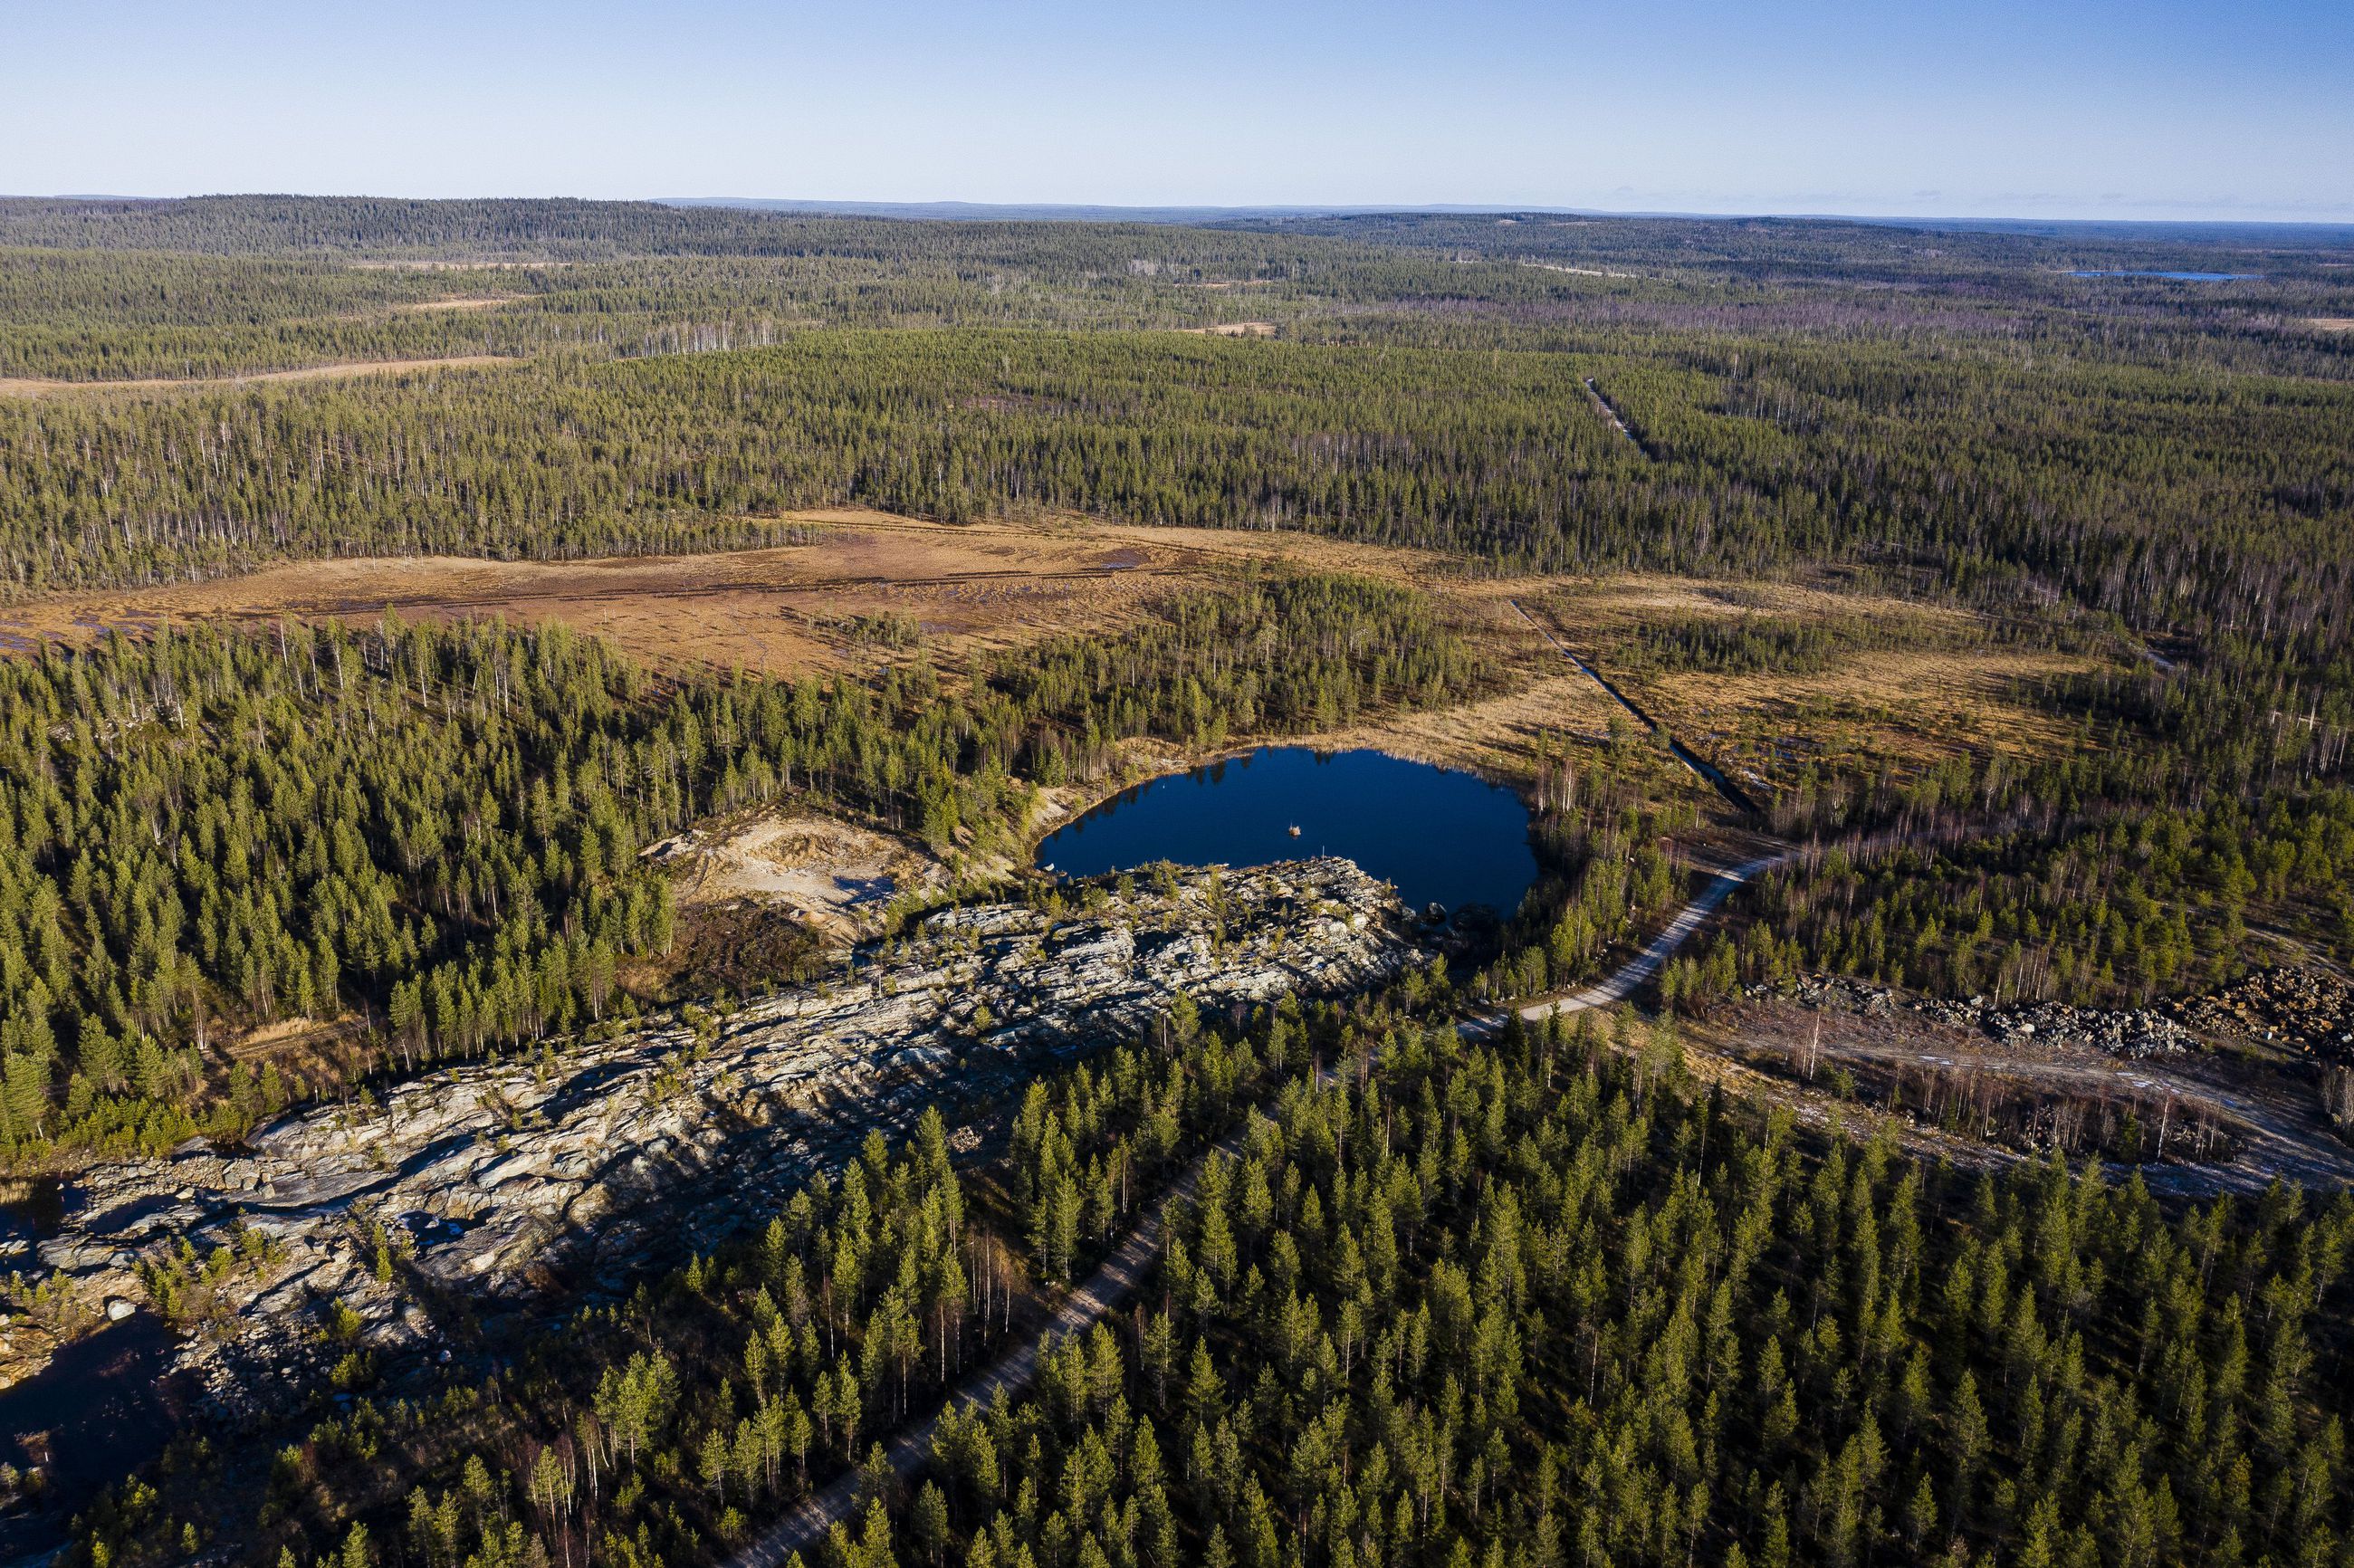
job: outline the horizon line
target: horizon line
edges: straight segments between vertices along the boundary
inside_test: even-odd
[[[690,196],[606,196],[555,195],[398,196],[362,192],[225,190],[159,195],[109,193],[0,193],[0,201],[29,201],[160,204],[243,196],[269,196],[314,200],[372,199],[431,203],[493,200],[608,202],[684,208],[706,207],[786,214],[949,215],[1081,218],[1084,215],[1263,217],[1545,216],[1591,218],[1843,222],[1880,225],[2103,225],[2140,228],[2183,227],[2354,229],[2354,212],[2334,217],[2129,216],[2114,213],[1864,213],[1832,209],[1624,207],[1541,203],[1417,202],[1260,203],[1041,201],[982,201],[960,198],[893,199]]]

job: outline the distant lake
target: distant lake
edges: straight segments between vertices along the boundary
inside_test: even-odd
[[[1090,876],[1168,861],[1188,865],[1255,865],[1324,853],[1346,855],[1373,876],[1393,883],[1410,906],[1483,905],[1509,916],[1536,876],[1528,814],[1517,794],[1468,773],[1407,761],[1368,749],[1322,754],[1307,747],[1271,747],[1129,789],[1044,840],[1036,863],[1071,876]]]
[[[2178,270],[2072,270],[2065,275],[2075,278],[2132,278],[2197,281],[2252,281],[2260,279],[2264,275],[2256,273],[2220,272]]]

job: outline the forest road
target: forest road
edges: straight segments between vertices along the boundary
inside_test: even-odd
[[[1089,1278],[1061,1303],[1041,1333],[1066,1339],[1085,1331],[1118,1308],[1143,1278],[1162,1244],[1161,1211],[1172,1202],[1190,1196],[1212,1155],[1238,1153],[1246,1133],[1240,1128],[1201,1155],[1164,1189],[1154,1210],[1136,1226]],[[949,1411],[985,1407],[1002,1389],[1010,1398],[1024,1392],[1035,1376],[1039,1342],[1029,1340],[1016,1345],[964,1380],[935,1414],[903,1428],[884,1446],[889,1467],[902,1481],[912,1478],[928,1461],[939,1425]],[[837,1523],[848,1521],[858,1499],[861,1473],[854,1468],[807,1499],[729,1561],[729,1568],[780,1568],[793,1554],[815,1544]]]
[[[1191,1196],[1211,1157],[1239,1153],[1247,1128],[1237,1129],[1195,1159],[1166,1187],[1150,1213],[1132,1229],[1100,1266],[1059,1305],[1043,1331],[1063,1338],[1085,1331],[1119,1308],[1140,1283],[1162,1245],[1162,1213],[1171,1202]],[[1795,848],[1755,859],[1719,873],[1639,953],[1596,985],[1569,996],[1522,1007],[1519,1015],[1532,1021],[1602,1006],[1626,999],[1659,970],[1669,957],[1702,928],[1735,889],[1753,877],[1800,853]],[[885,1445],[885,1459],[898,1478],[909,1479],[927,1463],[942,1417],[949,1411],[985,1406],[1002,1389],[1010,1398],[1025,1391],[1036,1374],[1037,1341],[1017,1344],[963,1380],[935,1414],[903,1427]],[[782,1568],[792,1555],[815,1544],[837,1523],[848,1522],[858,1499],[860,1473],[854,1469],[810,1496],[729,1560],[727,1568]],[[1467,1021],[1458,1027],[1468,1036],[1486,1036],[1502,1028],[1506,1015],[1495,1012]]]
[[[1529,1004],[1516,1010],[1521,1018],[1534,1022],[1554,1015],[1565,1015],[1628,1000],[1644,982],[1657,974],[1677,949],[1689,940],[1743,884],[1794,858],[1800,852],[1793,849],[1765,855],[1717,873],[1697,896],[1681,907],[1665,927],[1635,957],[1593,986],[1569,995]],[[1461,1027],[1467,1034],[1485,1035],[1502,1027],[1502,1015],[1491,1014],[1468,1021]]]

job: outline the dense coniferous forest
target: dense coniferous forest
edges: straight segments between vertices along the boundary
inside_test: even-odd
[[[1019,837],[1034,785],[1095,780],[1111,765],[1111,744],[1142,735],[1213,747],[1227,736],[1329,727],[1365,713],[1465,699],[1494,681],[1429,606],[1405,590],[1352,578],[1276,577],[1172,601],[1160,620],[1111,640],[1066,639],[948,681],[920,658],[868,681],[658,680],[591,639],[485,624],[184,632],[0,665],[0,1151],[36,1165],[56,1151],[168,1148],[207,1125],[231,1132],[317,1088],[232,1065],[219,1047],[228,1033],[281,1020],[366,1012],[402,1066],[498,1049],[635,1012],[618,967],[670,949],[674,918],[669,880],[642,863],[642,850],[702,819],[787,800],[819,804],[953,852],[986,852]]]
[[[182,376],[399,352],[510,351],[563,342],[601,355],[751,345],[809,324],[1193,326],[1266,318],[1309,338],[1479,347],[1599,348],[1628,333],[1996,343],[2070,359],[2345,377],[2354,340],[2312,326],[2354,312],[2343,230],[2279,226],[2127,237],[2086,226],[2053,237],[1835,223],[1422,217],[1230,222],[1212,228],[1133,223],[916,222],[613,203],[339,201],[224,196],[174,203],[0,202],[11,308],[0,327],[0,373],[99,379],[134,374]],[[2187,292],[2179,282],[2111,274],[2190,266],[2243,273]],[[420,309],[437,299],[472,302],[459,312]]]
[[[321,1421],[278,1456],[259,1525],[294,1563],[474,1564],[700,1560],[739,1545],[830,1475],[864,1466],[862,1510],[806,1560],[844,1563],[1227,1564],[1992,1562],[2035,1565],[2347,1562],[2347,1274],[2354,1260],[2354,1204],[2286,1192],[2168,1214],[2136,1181],[2109,1185],[2054,1160],[1999,1179],[1914,1164],[1885,1139],[1860,1146],[1698,1088],[1669,1029],[1614,1040],[1583,1022],[1476,1044],[1406,1016],[1280,1010],[1232,1039],[1183,1018],[1162,1049],[1123,1052],[1032,1089],[978,1202],[934,1120],[896,1154],[876,1139],[843,1174],[795,1196],[752,1249],[703,1260],[625,1306],[580,1317],[506,1374],[435,1404],[369,1403]],[[1239,1120],[1242,1136],[1211,1159],[1133,1308],[1076,1339],[1043,1341],[1034,1389],[952,1414],[912,1482],[897,1485],[874,1440],[1020,1321],[1031,1289],[1083,1270],[1133,1211],[1150,1176]],[[161,1491],[133,1486],[94,1515],[91,1553],[123,1563],[217,1528],[194,1507],[212,1460],[195,1445]]]
[[[26,401],[0,408],[0,519],[19,589],[153,580],[288,556],[422,550],[513,556],[707,546],[768,538],[761,513],[849,500],[951,519],[1068,508],[1155,523],[1308,528],[1550,570],[1776,571],[1823,560],[1856,560],[1997,602],[2055,592],[2150,632],[2243,636],[2306,661],[2335,657],[2354,585],[2338,518],[2354,500],[2354,390],[2317,382],[2212,379],[2126,367],[2033,367],[1975,357],[1923,362],[1895,347],[1692,348],[1707,371],[1562,355],[1183,340],[1168,336],[906,331],[808,334],[774,348],[573,368],[561,362],[192,397]],[[1580,384],[1595,375],[1660,458],[1649,460],[1592,416]]]
[[[2285,954],[2324,969],[2353,961],[2354,245],[2344,230],[1598,218],[1568,214],[1238,216],[1212,224],[906,220],[637,203],[227,196],[184,201],[0,201],[0,1175],[81,1174],[236,1140],[288,1105],[462,1060],[614,1032],[692,994],[663,840],[804,809],[873,831],[963,880],[1027,858],[1042,791],[1122,783],[1140,751],[1186,757],[1494,699],[1484,759],[1529,795],[1541,877],[1516,916],[1449,932],[1382,993],[1202,1017],[1190,1002],[952,1133],[938,1116],[808,1182],[738,1246],[667,1277],[465,1324],[459,1360],[383,1382],[363,1355],[290,1426],[184,1434],[162,1464],[88,1502],[64,1568],[683,1568],[723,1559],[836,1478],[862,1477],[857,1510],[797,1568],[1580,1568],[1946,1563],[1955,1568],[2347,1567],[2354,1203],[2312,1190],[2193,1203],[2165,1180],[1855,1129],[1730,1093],[1684,1057],[1737,995],[1830,970],[1933,995],[2130,1008],[2211,990]],[[10,608],[67,591],[120,597],[281,562],[425,554],[545,561],[818,544],[804,510],[848,503],[934,520],[1173,524],[1391,546],[1392,579],[1228,563],[1097,621],[951,647],[893,609],[851,618],[856,669],[789,679],[644,662],[562,625],[379,619],[347,602],[259,627],[143,623],[68,648],[12,630]],[[1040,1345],[1035,1383],[952,1416],[906,1482],[877,1446],[1038,1325],[1137,1224],[1166,1209],[1167,1234],[1133,1303],[1079,1338]],[[1673,680],[1768,693],[1743,715],[1704,693],[1694,745],[1748,743],[1740,787],[1719,795],[1630,712],[1515,706],[1566,648],[1541,610],[1634,694]],[[1458,1029],[1469,1012],[1594,981],[1647,943],[1722,863],[1789,848],[1639,992],[1638,1008]],[[1953,742],[1924,699],[1845,751],[1809,744],[1809,714],[1895,714],[1874,686],[1902,662],[2016,672],[1939,688],[2005,718]],[[313,1027],[355,1043],[356,1076],[309,1076],[228,1045]],[[811,980],[814,929],[786,969],[729,984]],[[267,1267],[266,1224],[229,1245]]]
[[[2218,798],[2202,809],[2159,810],[2084,828],[1975,840],[1937,851],[1899,851],[1859,865],[1843,857],[1773,879],[1759,895],[1760,920],[1743,979],[1781,980],[1806,969],[1836,969],[1938,994],[2140,1005],[2160,995],[2202,990],[2235,977],[2251,960],[2250,924],[2338,948],[2354,939],[2354,904],[2348,893],[2348,856],[2354,852],[2354,797],[2333,788],[2259,799]]]

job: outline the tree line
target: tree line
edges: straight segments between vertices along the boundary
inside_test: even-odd
[[[652,675],[605,645],[555,626],[527,630],[490,623],[176,630],[0,664],[0,1148],[31,1160],[57,1149],[167,1148],[205,1125],[232,1131],[313,1088],[230,1064],[228,1044],[270,1021],[356,1014],[402,1065],[479,1054],[636,1012],[621,968],[671,948],[677,918],[669,885],[640,852],[706,817],[788,801],[814,802],[956,855],[1017,847],[1036,782],[1091,781],[1117,767],[1116,743],[1146,735],[1189,746],[1324,726],[1358,714],[1462,699],[1495,681],[1420,595],[1366,580],[1279,574],[1171,599],[1135,630],[1103,641],[1069,637],[945,674],[919,655],[864,681]]]
[[[1013,1203],[961,1202],[962,1250],[916,1238],[950,1234],[937,1124],[896,1158],[875,1141],[848,1172],[794,1199],[765,1238],[549,1334],[509,1373],[430,1399],[365,1399],[284,1448],[260,1511],[188,1510],[219,1458],[191,1446],[163,1489],[122,1489],[91,1513],[78,1560],[127,1568],[189,1549],[307,1568],[495,1568],[716,1561],[833,1473],[863,1471],[861,1510],[807,1561],[862,1568],[968,1562],[1004,1568],[1331,1568],[1336,1564],[1848,1564],[1901,1560],[2004,1566],[2345,1563],[2353,1535],[2345,1434],[2354,1200],[2269,1194],[2167,1210],[2145,1191],[2042,1160],[1976,1175],[1904,1160],[1891,1139],[1817,1134],[1692,1081],[1670,1028],[1589,1014],[1479,1043],[1383,1008],[1260,1013],[1239,1036],[1195,1025],[1033,1092],[1002,1170]],[[970,1324],[999,1260],[1023,1254],[1039,1277],[1069,1272],[1138,1205],[1121,1139],[1196,1148],[1241,1116],[1239,1153],[1213,1157],[1132,1308],[1074,1340],[1043,1342],[1034,1386],[943,1421],[923,1475],[900,1488],[875,1447],[901,1405],[920,1412],[956,1355],[924,1249],[957,1256],[958,1308]],[[759,1414],[790,1383],[804,1416],[823,1397],[831,1430]],[[1303,1044],[1341,1068],[1329,1079],[1300,1071]],[[1150,1129],[1182,1099],[1175,1139]],[[801,1395],[811,1366],[834,1392]]]
[[[2021,365],[1995,355],[1923,355],[1899,345],[1686,340],[1667,357],[1184,339],[1169,335],[911,329],[801,333],[773,347],[615,363],[538,361],[515,368],[140,399],[53,398],[0,408],[0,521],[20,590],[158,580],[288,556],[423,550],[503,556],[728,546],[763,535],[746,514],[854,501],[951,520],[1047,509],[1087,511],[1142,523],[1307,529],[1559,572],[1654,568],[1731,576],[1843,560],[1900,578],[1928,566],[1967,603],[2050,591],[2148,632],[2180,635],[2218,659],[2246,641],[2317,672],[2341,654],[2354,579],[2338,520],[2354,506],[2354,392],[2326,383],[2180,375],[2128,366]],[[1593,416],[1581,385],[1595,375],[1663,459],[1649,461]]]
[[[2302,939],[2326,953],[2354,949],[2354,904],[2346,886],[2354,864],[2354,793],[2334,787],[2249,800],[2225,796],[2199,808],[2153,810],[2084,826],[2022,830],[1938,847],[1898,848],[1859,857],[1835,849],[1810,865],[1769,873],[1747,902],[1757,921],[1738,943],[1740,979],[1778,982],[1808,970],[1834,970],[1939,995],[2135,1006],[2227,983],[2261,960],[2252,927]],[[1728,982],[1735,970],[1729,949],[1722,968]]]

